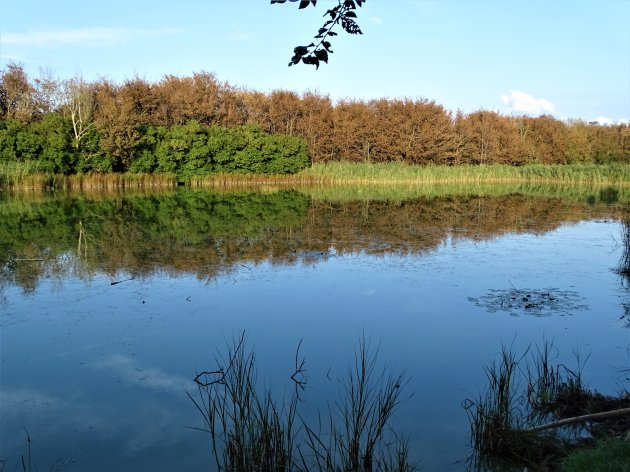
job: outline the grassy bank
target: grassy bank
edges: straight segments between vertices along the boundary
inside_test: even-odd
[[[522,166],[498,165],[418,166],[394,163],[386,164],[329,163],[314,166],[301,172],[300,176],[307,177],[322,183],[366,183],[370,184],[402,182],[430,184],[479,183],[508,183],[599,184],[630,184],[630,164],[612,164],[530,165]]]
[[[559,185],[613,185],[619,187],[630,187],[630,164],[604,164],[538,165],[515,166],[503,165],[419,166],[395,163],[384,164],[336,163],[318,164],[298,173],[289,175],[221,173],[192,177],[190,181],[180,182],[195,187],[227,187],[249,185],[296,185],[300,186],[319,185],[369,185],[373,186],[397,184],[418,185],[520,184]],[[0,163],[0,189],[33,189],[173,187],[178,184],[175,174],[146,174],[124,173],[60,175],[40,172],[34,163]]]

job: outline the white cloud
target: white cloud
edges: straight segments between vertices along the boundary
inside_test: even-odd
[[[597,117],[592,121],[597,123],[597,124],[605,126],[618,125],[626,125],[630,124],[630,120],[626,119],[622,119],[614,120],[610,118],[601,116]]]
[[[371,16],[371,21],[375,24],[381,24],[383,23],[383,19],[379,17],[375,16],[373,16],[372,18]]]
[[[177,34],[183,32],[183,30],[172,28],[150,29],[138,29],[119,27],[91,27],[66,30],[32,31],[24,33],[17,33],[11,32],[3,33],[0,37],[0,43],[4,45],[48,46],[63,45],[100,45],[107,44],[112,45],[119,44],[123,44],[135,38],[159,36]]]
[[[537,115],[549,113],[553,113],[555,108],[553,104],[547,100],[542,98],[536,98],[524,92],[514,90],[510,90],[508,94],[501,95],[501,99],[504,104],[508,106],[508,112],[515,113],[519,113]]]
[[[611,125],[615,122],[612,119],[605,117],[600,116],[596,118],[593,121],[597,122],[600,125]]]

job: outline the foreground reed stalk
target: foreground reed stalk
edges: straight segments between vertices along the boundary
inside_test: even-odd
[[[300,393],[306,384],[304,360],[299,358],[299,346],[296,352],[295,369],[290,377],[294,387],[293,394],[285,401],[276,401],[269,390],[260,391],[256,386],[257,376],[254,352],[246,350],[244,333],[228,345],[227,356],[218,358],[218,369],[197,374],[198,397],[187,394],[204,419],[204,427],[198,429],[210,435],[213,454],[218,471],[244,472],[255,471],[320,471],[335,472],[412,471],[416,469],[410,461],[407,443],[390,429],[390,420],[400,400],[402,375],[389,375],[386,371],[376,372],[377,350],[372,351],[365,339],[361,340],[353,368],[349,370],[347,379],[341,381],[340,398],[329,411],[325,429],[320,422],[317,430],[309,426],[298,412],[298,407],[301,403]]]

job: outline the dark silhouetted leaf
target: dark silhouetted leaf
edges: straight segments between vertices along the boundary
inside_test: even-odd
[[[326,63],[328,63],[328,53],[326,50],[322,49],[315,51],[315,55],[317,58],[317,59]]]

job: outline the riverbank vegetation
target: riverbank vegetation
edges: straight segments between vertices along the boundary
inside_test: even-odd
[[[481,469],[493,469],[502,464],[542,470],[626,470],[622,457],[630,457],[630,442],[625,440],[630,422],[630,398],[627,390],[615,396],[604,395],[588,388],[582,376],[583,361],[576,352],[576,365],[571,368],[557,360],[558,354],[552,343],[544,342],[542,346],[526,349],[523,354],[517,354],[513,349],[504,347],[498,360],[484,367],[487,381],[487,389],[473,400],[465,400],[464,405],[468,412],[471,430],[472,462]]]
[[[294,174],[273,174],[230,172],[220,172],[208,174],[196,174],[188,168],[189,176],[185,184],[195,187],[231,188],[292,187],[306,188],[311,187],[340,186],[363,187],[363,194],[369,186],[380,194],[392,192],[383,188],[394,186],[399,190],[401,186],[416,187],[415,193],[430,193],[440,192],[439,187],[450,188],[457,186],[470,189],[474,187],[486,186],[546,186],[548,191],[551,187],[566,186],[580,187],[575,193],[589,193],[596,187],[615,187],[617,193],[630,187],[630,164],[601,164],[533,165],[517,166],[501,165],[421,166],[395,163],[381,164],[371,164],[332,162],[314,165]],[[173,172],[155,173],[143,172],[58,174],[38,171],[37,164],[32,162],[0,162],[0,187],[15,190],[62,189],[131,189],[161,187],[175,187],[181,184],[181,175]]]
[[[468,166],[464,171],[440,171],[436,179],[457,177],[460,172],[471,175],[499,174],[494,178],[516,178],[493,165],[535,167],[539,170],[514,171],[521,178],[566,179],[566,174],[558,168],[567,164],[630,164],[630,127],[626,125],[603,126],[576,120],[561,121],[549,116],[509,116],[482,110],[468,114],[451,112],[428,99],[333,100],[313,92],[299,94],[279,89],[266,94],[232,86],[203,71],[190,77],[167,76],[153,83],[137,77],[119,84],[103,79],[89,83],[78,77],[62,81],[45,74],[32,81],[18,64],[9,64],[0,74],[0,162],[3,169],[0,186],[28,184],[25,175],[44,174],[50,182],[50,175],[107,173],[172,174],[180,184],[198,177],[223,173],[289,175],[311,167],[301,179],[324,179],[332,171],[337,179],[365,179],[365,168],[317,166],[325,163],[399,164],[384,171],[390,178],[417,179],[420,166],[432,166],[431,173],[441,166]],[[539,165],[559,165],[552,171],[540,171]],[[595,167],[587,166],[576,172],[594,172]],[[605,171],[613,179],[617,170]]]

